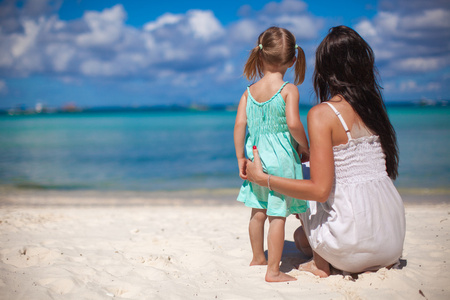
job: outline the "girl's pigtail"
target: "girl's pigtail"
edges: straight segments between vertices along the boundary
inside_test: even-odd
[[[244,74],[248,80],[253,80],[259,78],[257,77],[262,77],[261,65],[260,56],[260,51],[262,51],[259,46],[255,46],[257,47],[253,48],[246,63],[244,67]]]
[[[296,46],[296,47],[298,51],[297,59],[295,65],[295,79],[294,83],[295,85],[299,85],[303,83],[305,77],[306,67],[306,60],[305,55],[303,50],[300,46]]]

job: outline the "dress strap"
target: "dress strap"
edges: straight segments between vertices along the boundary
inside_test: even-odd
[[[248,96],[252,99],[254,99],[252,95],[251,96],[250,87],[252,84],[248,85],[247,88]]]
[[[283,84],[277,92],[276,94],[280,93],[285,86],[285,85],[289,83],[289,81],[284,82]]]
[[[350,132],[350,131],[347,126],[347,125],[344,120],[342,116],[338,110],[330,103],[328,102],[324,102],[330,106],[339,119],[344,128],[348,138],[348,140],[351,140],[352,138]]]
[[[285,85],[289,83],[289,81],[285,81],[287,82],[284,82],[282,86],[279,89],[272,97],[272,98],[265,102],[260,103],[255,100],[257,103],[264,104],[268,102],[274,98],[274,97],[280,93],[285,86]],[[252,84],[247,86],[247,90],[249,97],[252,97],[250,98],[254,99],[252,95],[251,96],[250,88]]]

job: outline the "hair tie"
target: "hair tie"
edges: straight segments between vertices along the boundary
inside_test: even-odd
[[[298,49],[299,46],[296,44],[295,47],[295,49]]]
[[[264,49],[263,48],[262,44],[259,44],[259,45],[260,50]]]

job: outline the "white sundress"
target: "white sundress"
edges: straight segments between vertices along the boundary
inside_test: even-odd
[[[352,139],[350,132],[342,117],[332,104],[325,102],[331,107],[338,117],[347,133],[348,143],[333,147],[335,170],[335,182],[328,200],[323,203],[310,201],[310,208],[304,213],[300,214],[306,234],[313,250],[336,268],[346,272],[355,273],[374,270],[397,263],[402,254],[405,232],[405,216],[403,202],[391,179],[387,175],[384,155],[378,136],[374,135]]]

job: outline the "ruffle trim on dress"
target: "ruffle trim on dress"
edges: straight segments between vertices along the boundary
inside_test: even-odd
[[[380,144],[378,136],[374,135],[351,140],[345,144],[336,146],[334,149],[335,173],[336,181],[340,183],[349,184],[359,183],[379,179],[387,176],[386,170],[385,155]]]
[[[365,136],[358,138],[349,140],[347,143],[334,146],[333,145],[333,150],[337,151],[344,150],[353,145],[355,145],[363,143],[371,143],[379,141],[379,136],[377,135],[373,135],[371,136]]]

